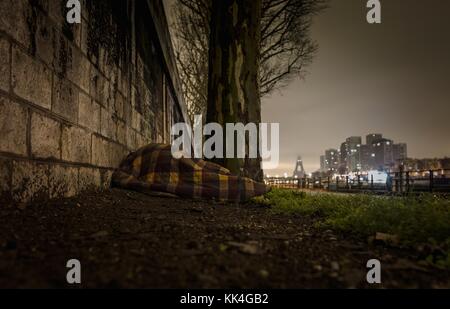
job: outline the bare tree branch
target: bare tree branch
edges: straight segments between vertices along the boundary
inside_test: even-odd
[[[305,77],[305,67],[310,64],[317,50],[317,45],[310,37],[310,30],[313,17],[325,8],[328,0],[263,0],[262,11],[260,63],[260,97],[269,96],[273,91],[281,89],[289,84],[293,79]],[[183,88],[191,117],[196,114],[205,114],[207,102],[208,70],[209,34],[211,7],[211,0],[177,0],[174,6],[175,18],[174,28],[176,53],[182,81]]]

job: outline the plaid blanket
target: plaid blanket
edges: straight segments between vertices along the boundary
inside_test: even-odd
[[[129,155],[121,164],[119,169],[113,175],[112,186],[142,192],[161,192],[173,194],[182,197],[192,198],[213,199],[224,201],[244,201],[267,192],[265,184],[256,182],[250,179],[231,175],[228,170],[216,164],[197,159],[189,159],[185,158],[177,159],[173,158],[170,145],[156,144],[150,144]]]

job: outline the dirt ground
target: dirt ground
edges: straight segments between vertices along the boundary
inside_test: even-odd
[[[450,288],[450,272],[424,266],[416,253],[407,250],[371,245],[364,241],[314,227],[315,218],[275,214],[268,209],[253,205],[226,205],[217,203],[155,197],[115,189],[101,194],[87,194],[81,197],[33,205],[24,209],[0,207],[0,288],[57,288],[72,287],[66,283],[66,264],[69,259],[79,259],[82,269],[82,288],[367,288]],[[382,262],[382,285],[371,286],[366,283],[367,261],[374,258]]]

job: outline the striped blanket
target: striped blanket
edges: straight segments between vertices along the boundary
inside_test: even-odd
[[[113,175],[112,186],[142,192],[159,192],[168,193],[183,197],[198,199],[214,199],[222,201],[245,201],[253,197],[266,193],[268,189],[265,184],[256,182],[250,179],[231,175],[228,170],[216,164],[197,159],[189,159],[185,158],[177,159],[173,158],[170,145],[156,144],[150,144],[129,155],[121,164],[118,170]]]

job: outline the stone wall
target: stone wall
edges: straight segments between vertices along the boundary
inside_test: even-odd
[[[74,196],[86,190],[103,189],[109,187],[113,170],[128,153],[150,142],[170,142],[169,125],[185,118],[185,107],[179,92],[178,78],[172,63],[173,56],[162,4],[159,0],[148,1],[124,0],[120,1],[100,0],[82,0],[82,23],[77,25],[68,25],[65,20],[67,0],[0,0],[0,203],[30,203],[51,198]]]

